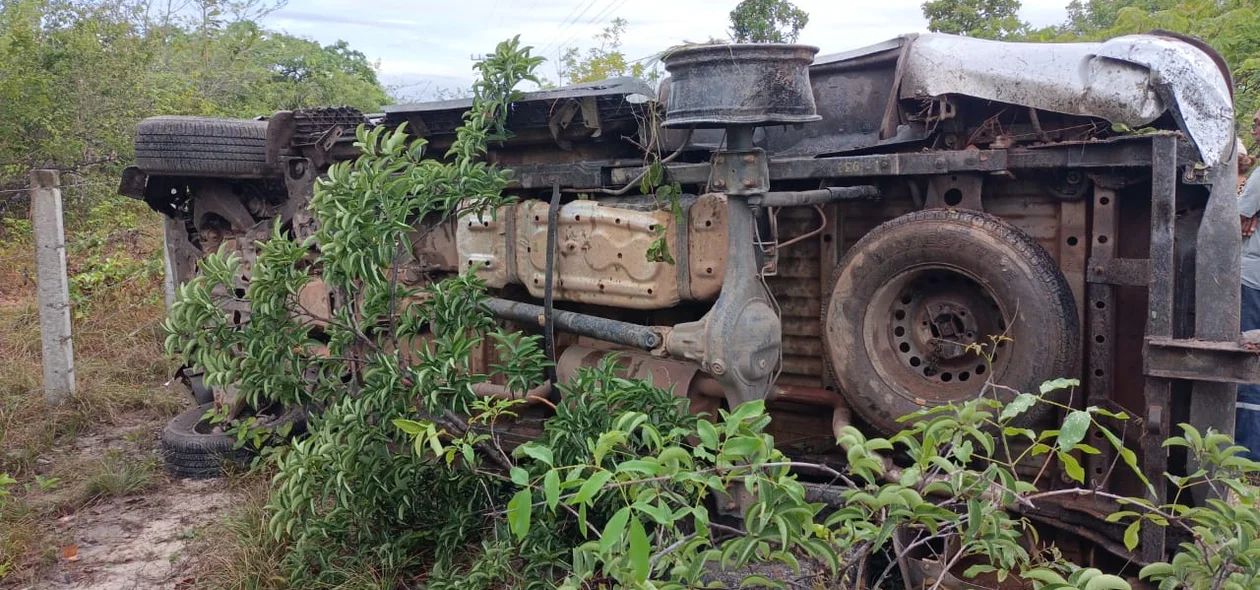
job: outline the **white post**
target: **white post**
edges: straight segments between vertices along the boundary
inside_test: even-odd
[[[33,170],[30,174],[30,197],[36,246],[36,258],[45,397],[49,404],[59,404],[76,390],[71,329],[71,310],[66,272],[66,254],[63,221],[63,213],[58,172],[54,170]]]

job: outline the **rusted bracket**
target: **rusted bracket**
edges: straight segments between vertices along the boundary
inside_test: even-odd
[[[1150,284],[1150,261],[1146,259],[1108,259],[1090,258],[1087,267],[1087,283],[1127,286],[1140,286],[1144,287]]]
[[[140,170],[135,166],[128,166],[124,170],[121,176],[118,194],[139,200],[144,200],[147,181],[147,174]]]
[[[1159,378],[1226,383],[1260,383],[1260,346],[1236,342],[1207,341],[1194,339],[1148,338],[1145,344],[1144,356],[1145,362],[1144,370],[1146,375]]]

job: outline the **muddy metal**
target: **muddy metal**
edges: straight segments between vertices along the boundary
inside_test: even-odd
[[[834,431],[852,422],[879,434],[897,430],[896,418],[922,407],[973,398],[988,379],[1028,392],[1044,379],[1079,376],[1084,392],[1062,402],[1121,410],[1140,419],[1124,436],[1146,474],[1186,473],[1185,458],[1171,458],[1161,445],[1179,421],[1232,433],[1236,383],[1260,381],[1260,358],[1240,342],[1236,152],[1231,76],[1215,51],[1190,39],[1146,34],[1087,44],[1011,44],[939,35],[914,35],[827,57],[801,44],[696,46],[673,51],[663,60],[670,76],[657,87],[626,78],[528,94],[511,108],[512,139],[491,149],[489,160],[514,170],[516,203],[490,215],[419,223],[413,256],[400,277],[413,286],[475,265],[492,291],[491,311],[519,329],[555,333],[549,349],[561,379],[617,350],[627,373],[690,396],[697,411],[764,398],[774,413],[773,431],[789,452],[825,456],[836,451]],[[171,117],[143,121],[137,132],[137,165],[127,170],[121,191],[166,215],[168,275],[188,281],[199,257],[226,244],[250,263],[277,216],[300,238],[314,231],[308,204],[315,181],[332,163],[358,156],[352,142],[356,126],[408,126],[441,154],[471,103],[457,100],[388,107],[376,115],[338,107],[282,112],[259,122]],[[1103,522],[1116,505],[1101,498],[1063,495],[1022,512],[1081,564],[1143,564],[1164,559],[1179,540],[1159,527],[1144,527],[1138,551],[1125,550],[1122,525]],[[636,190],[645,173],[643,145],[658,146],[668,178],[683,186],[681,218]],[[1084,457],[1087,486],[1124,496],[1149,494],[1136,478],[1112,470],[1114,451],[1099,443],[1100,454]],[[1011,337],[989,363],[967,347],[996,333]],[[924,556],[906,556],[918,571],[967,587]],[[663,234],[674,264],[649,261],[644,253]],[[331,305],[318,281],[300,295],[311,308]],[[1044,409],[1028,421],[1046,426],[1063,417]],[[1045,486],[1067,485],[1065,478],[1047,478]],[[248,321],[248,308],[236,308],[237,321]],[[198,388],[200,400],[223,394]],[[506,394],[486,384],[483,395]]]

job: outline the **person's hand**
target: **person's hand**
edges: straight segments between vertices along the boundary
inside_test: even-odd
[[[1260,220],[1260,216],[1246,217],[1240,216],[1241,230],[1242,236],[1245,238],[1249,237],[1254,234],[1257,227],[1257,221]]]

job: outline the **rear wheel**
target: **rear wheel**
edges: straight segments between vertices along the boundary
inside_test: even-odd
[[[1070,289],[1051,256],[1028,235],[995,217],[971,211],[936,209],[912,213],[887,222],[865,236],[847,252],[837,273],[824,319],[829,361],[844,395],[857,413],[873,427],[888,434],[904,427],[897,419],[924,408],[976,398],[987,380],[1021,391],[1033,391],[1042,380],[1075,376],[1080,347],[1078,321]],[[1052,411],[1048,404],[1036,404],[1023,420],[1034,423]],[[1015,394],[998,388],[998,396],[1008,399]]]
[[[267,160],[266,145],[267,121],[165,116],[146,119],[137,124],[135,144],[137,168],[151,175],[245,178],[263,178],[275,175]]]

